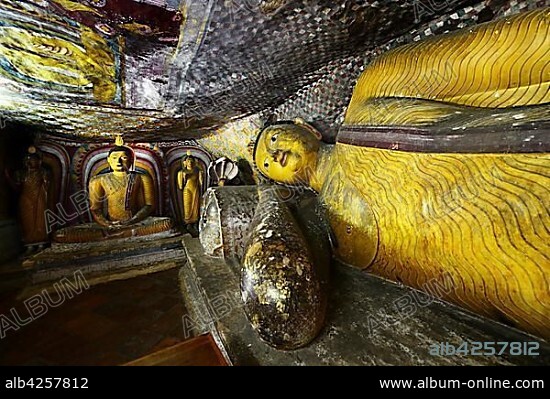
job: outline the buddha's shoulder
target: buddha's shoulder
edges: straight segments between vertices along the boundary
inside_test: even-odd
[[[114,175],[111,173],[104,173],[97,175],[90,178],[89,184],[92,185],[100,185],[108,183],[114,180]]]
[[[108,175],[106,174],[99,174],[101,175],[97,175],[90,178],[90,184],[94,184],[99,183],[106,180],[108,177]]]

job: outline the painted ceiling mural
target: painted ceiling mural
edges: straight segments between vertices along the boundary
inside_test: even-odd
[[[380,0],[376,1],[350,0],[336,2],[326,0],[25,0],[0,0],[0,116],[4,119],[38,127],[53,136],[89,141],[102,141],[119,133],[125,133],[129,140],[175,140],[202,137],[231,120],[249,115],[273,115],[279,118],[301,116],[318,123],[329,140],[333,137],[352,92],[355,80],[372,57],[397,45],[492,19],[504,13],[514,13],[526,8],[548,5],[548,1],[468,0]]]

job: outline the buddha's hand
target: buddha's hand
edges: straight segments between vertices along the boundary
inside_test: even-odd
[[[123,222],[117,221],[109,221],[106,227],[108,227],[110,229],[115,229],[121,227],[123,224]]]
[[[105,218],[101,211],[91,209],[93,210],[91,210],[94,221],[98,224],[103,227],[108,228],[114,223]]]
[[[118,222],[120,226],[128,226],[136,223],[138,222],[134,219],[136,218],[130,218],[130,219],[119,222]]]

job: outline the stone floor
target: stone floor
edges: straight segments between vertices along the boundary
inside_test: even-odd
[[[178,285],[178,269],[167,271],[91,287],[70,299],[66,298],[60,306],[48,309],[47,313],[16,330],[7,328],[3,319],[3,330],[5,337],[0,340],[0,365],[116,365],[125,363],[183,341],[184,337],[181,319],[186,312]],[[0,265],[0,315],[4,315],[13,320],[11,309],[15,308],[22,319],[28,318],[29,314],[22,300],[18,300],[17,296],[26,280],[22,274],[12,272],[17,267]]]
[[[189,315],[181,322],[189,329],[193,328],[196,333],[210,333],[231,364],[239,366],[264,365],[328,365],[375,366],[398,365],[414,366],[505,365],[550,365],[550,344],[510,327],[476,315],[433,297],[335,262],[331,266],[330,286],[325,326],[316,339],[306,347],[293,351],[278,351],[265,344],[251,327],[240,300],[240,278],[236,271],[219,259],[205,256],[199,242],[188,237],[183,238],[188,260],[180,270],[180,280]],[[441,356],[433,352],[434,345],[438,349],[442,343],[459,348],[471,347],[473,343],[520,342],[538,346],[537,355],[517,356],[505,351],[501,354],[466,355],[462,352]],[[441,287],[453,289],[444,279]]]

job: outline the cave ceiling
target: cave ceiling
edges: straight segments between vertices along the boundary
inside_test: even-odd
[[[257,0],[79,0],[0,0],[0,116],[6,120],[25,126],[32,126],[55,136],[83,141],[98,141],[122,132],[128,140],[178,140],[198,137],[230,120],[258,113],[267,114],[298,92],[318,81],[321,71],[334,62],[368,52],[434,19],[434,13],[445,15],[474,3],[470,1],[439,1],[431,13],[420,13],[417,0],[340,1],[318,0],[261,1]],[[360,74],[360,69],[352,69],[350,83]]]

